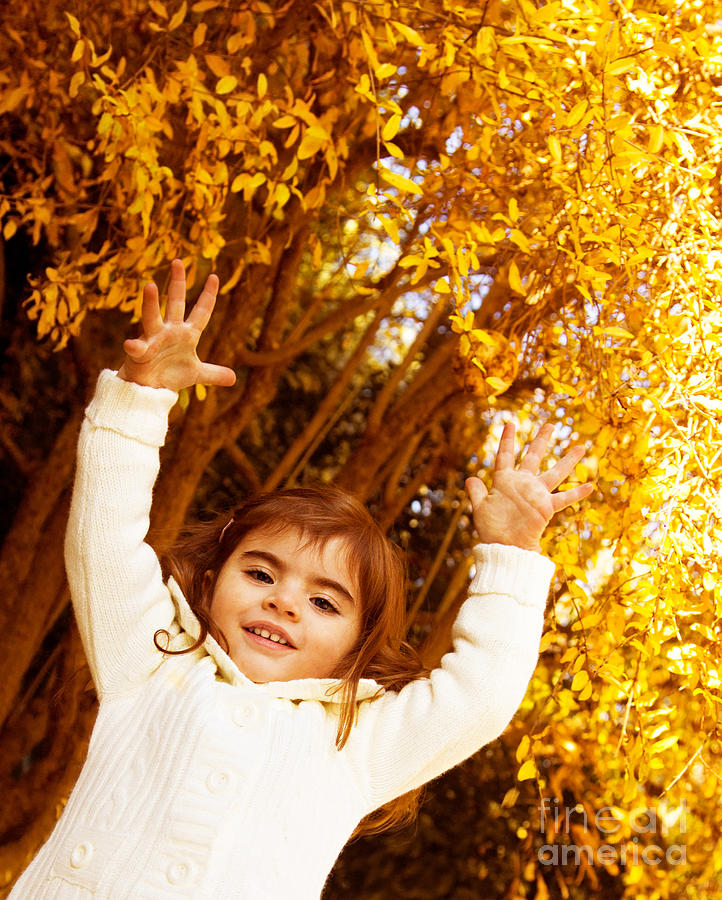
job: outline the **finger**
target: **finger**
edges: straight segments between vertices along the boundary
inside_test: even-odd
[[[558,461],[552,468],[545,472],[540,476],[545,485],[552,491],[557,487],[565,480],[585,454],[585,448],[581,446],[573,448]]]
[[[156,284],[152,282],[144,286],[141,313],[141,319],[145,337],[151,337],[161,329],[163,324],[160,308],[158,290]]]
[[[136,362],[142,359],[146,352],[148,347],[147,342],[142,338],[137,338],[135,339],[127,339],[123,344],[123,349],[127,356]]]
[[[478,477],[473,476],[465,480],[465,487],[471,503],[472,505],[472,509],[476,509],[481,503],[487,495],[488,491],[483,483]]]
[[[556,513],[565,508],[589,496],[594,491],[594,484],[587,483],[568,490],[556,493],[551,495],[554,511]]]
[[[199,382],[206,385],[225,386],[232,386],[236,380],[236,376],[234,371],[228,367],[205,363],[200,366]]]
[[[547,451],[549,443],[554,432],[554,425],[550,423],[546,423],[540,429],[529,446],[520,464],[519,469],[536,475],[539,471],[541,461]]]
[[[211,274],[207,279],[202,292],[190,313],[187,321],[200,331],[204,330],[210,320],[216,301],[219,284],[219,279],[215,274]]]
[[[171,264],[170,280],[168,290],[168,300],[166,310],[166,322],[183,323],[185,314],[186,284],[184,265],[180,259],[175,259]]]
[[[513,423],[508,423],[504,426],[497,453],[495,463],[495,471],[510,469],[514,469],[515,459],[515,427]]]

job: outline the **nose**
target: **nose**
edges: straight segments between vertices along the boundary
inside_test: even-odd
[[[285,617],[293,621],[299,620],[300,612],[300,598],[296,592],[289,588],[284,588],[277,584],[277,589],[268,595],[264,600],[262,604],[264,608],[272,610]]]

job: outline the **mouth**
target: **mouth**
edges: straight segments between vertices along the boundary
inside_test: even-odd
[[[243,630],[248,636],[251,641],[261,646],[278,651],[292,649],[296,649],[285,632],[281,628],[263,625],[251,625],[249,626],[243,626]]]

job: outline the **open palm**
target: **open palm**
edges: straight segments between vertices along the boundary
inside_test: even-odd
[[[474,524],[481,542],[507,544],[538,552],[543,531],[554,514],[589,495],[593,490],[593,484],[585,484],[557,493],[552,493],[567,477],[584,455],[584,447],[575,447],[566,454],[550,469],[540,474],[539,469],[554,430],[551,424],[543,426],[530,445],[518,468],[515,468],[515,427],[508,423],[504,429],[497,454],[491,490],[487,491],[482,481],[475,477],[467,479],[466,486],[472,506]]]
[[[172,262],[165,321],[161,315],[157,285],[150,283],[144,289],[141,316],[143,328],[143,336],[123,342],[126,358],[118,374],[123,379],[147,386],[167,388],[177,391],[197,383],[230,387],[235,381],[235,374],[231,368],[202,362],[197,355],[197,344],[211,317],[215,304],[219,283],[216,275],[209,275],[199,298],[186,319],[185,315],[186,297],[185,269],[181,260],[177,259]]]

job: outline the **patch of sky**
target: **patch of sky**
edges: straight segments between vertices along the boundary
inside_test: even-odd
[[[460,307],[459,313],[463,316],[469,311],[474,312],[479,310],[494,281],[494,277],[486,273],[471,273],[465,277],[470,291],[470,297],[468,301]]]
[[[392,312],[393,318],[384,319],[381,323],[377,340],[369,350],[370,354],[383,365],[398,365],[403,359],[423,326],[433,300],[432,294],[428,291],[410,291],[401,295],[394,305]]]
[[[597,305],[588,302],[584,304],[585,318],[585,324],[590,325],[597,325],[599,321],[599,310]]]
[[[422,125],[422,121],[420,117],[420,111],[418,107],[413,104],[407,111],[401,120],[400,126],[402,129],[407,128],[412,125],[416,128],[420,128]]]
[[[452,155],[462,145],[463,139],[463,129],[458,125],[447,139],[445,144],[446,154]]]

